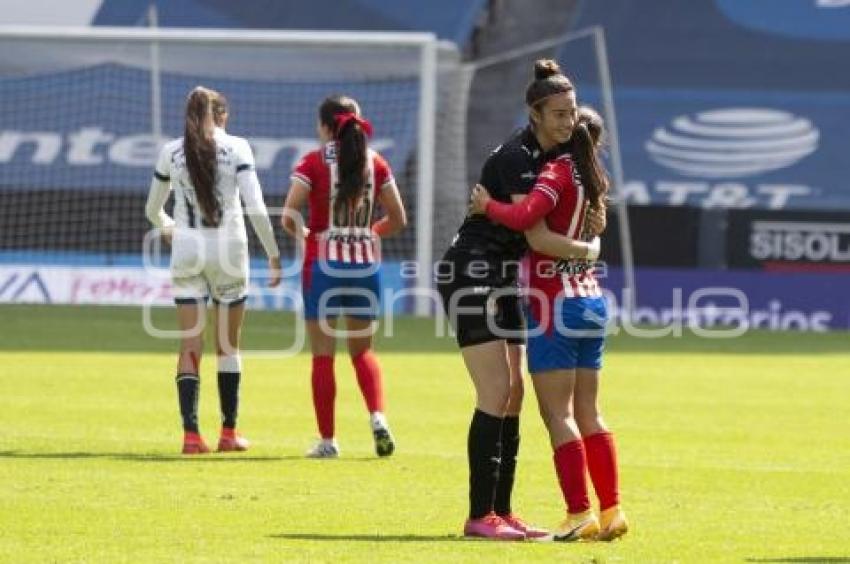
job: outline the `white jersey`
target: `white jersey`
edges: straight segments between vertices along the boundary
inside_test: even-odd
[[[280,256],[277,247],[264,202],[260,185],[256,175],[253,153],[246,139],[227,134],[222,128],[216,128],[214,135],[217,151],[216,183],[213,189],[222,214],[215,235],[247,240],[240,196],[244,199],[248,214],[268,256]],[[160,152],[146,209],[148,217],[155,226],[197,229],[202,233],[209,228],[204,221],[188,171],[181,137],[166,144]],[[162,208],[167,199],[169,187],[175,190],[174,218],[167,217]],[[222,235],[221,228],[227,231]]]
[[[279,253],[255,169],[254,158],[250,146],[245,139],[227,134],[222,128],[216,128],[214,134],[217,164],[214,191],[221,213],[217,226],[211,226],[205,221],[187,168],[182,137],[169,142],[161,150],[156,166],[146,207],[146,215],[155,226],[173,231],[171,271],[173,278],[191,290],[186,292],[187,296],[202,293],[195,286],[207,285],[214,297],[220,295],[228,301],[239,298],[247,281],[248,260],[247,237],[243,215],[242,199],[247,213],[268,257],[278,257]],[[175,196],[174,217],[168,217],[163,208],[172,188]]]

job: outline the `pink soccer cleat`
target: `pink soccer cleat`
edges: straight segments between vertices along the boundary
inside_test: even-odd
[[[222,428],[217,450],[219,452],[226,452],[247,451],[250,445],[250,442],[235,431],[235,429]]]
[[[464,536],[471,537],[479,537],[497,540],[525,540],[525,534],[509,525],[504,519],[492,512],[483,517],[476,519],[468,519],[465,524],[464,529]]]
[[[182,454],[187,455],[205,454],[210,452],[210,451],[200,434],[192,432],[185,432],[182,451]]]
[[[501,517],[510,527],[523,533],[527,539],[539,539],[550,536],[547,530],[529,524],[512,512],[511,514],[502,516]]]

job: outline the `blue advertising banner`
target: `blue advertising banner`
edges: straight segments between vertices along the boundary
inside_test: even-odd
[[[711,90],[663,90],[626,88],[617,91],[616,98],[626,181],[623,192],[628,201],[638,204],[684,205],[706,207],[782,209],[850,209],[850,162],[846,157],[846,137],[850,120],[850,94],[815,92],[806,93]],[[594,99],[596,92],[587,88],[582,94]]]
[[[146,21],[146,15],[151,5],[157,5],[159,25],[163,27],[209,27],[233,29],[269,29],[395,31],[429,31],[462,45],[472,31],[487,0],[430,0],[426,2],[415,0],[347,0],[343,2],[332,0],[254,2],[242,2],[199,0],[102,0],[93,20],[92,25],[115,26],[134,26]]]
[[[850,330],[850,296],[847,292],[850,273],[774,273],[759,271],[727,271],[641,268],[637,272],[637,302],[631,323],[641,325],[668,326],[679,325],[686,331],[691,323],[703,328],[742,327],[746,329],[815,331]],[[624,300],[622,270],[611,267],[601,282],[615,304],[614,315],[620,317]]]
[[[632,203],[678,206],[773,209],[850,209],[850,161],[846,157],[846,133],[850,128],[850,75],[845,68],[850,56],[850,0],[656,0],[648,3],[626,0],[583,1],[573,28],[597,25],[605,28],[625,175],[624,196]],[[567,73],[576,83],[580,101],[600,107],[599,82],[596,55],[588,42],[566,44],[559,55]]]
[[[757,31],[780,34],[793,38],[839,40],[850,41],[850,10],[846,9],[850,4],[847,0],[771,0],[769,7],[761,0],[716,0],[718,8],[732,21]]]
[[[0,79],[0,190],[78,189],[147,192],[159,146],[168,139],[182,135],[184,104],[187,93],[199,83],[220,91],[228,98],[231,115],[227,131],[248,138],[254,150],[258,173],[266,194],[277,195],[286,192],[292,167],[300,157],[319,146],[316,134],[317,106],[323,98],[334,93],[345,93],[357,99],[376,130],[371,146],[385,155],[394,169],[401,170],[414,146],[419,89],[415,80],[390,80],[355,82],[317,82],[237,80],[170,73],[161,74],[164,138],[155,140],[151,132],[150,72],[109,63],[86,68],[27,77]]]

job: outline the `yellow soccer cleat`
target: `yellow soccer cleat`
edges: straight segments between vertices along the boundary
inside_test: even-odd
[[[605,510],[600,515],[600,521],[601,529],[597,536],[597,540],[604,541],[612,541],[624,535],[628,532],[629,526],[625,514],[618,504]]]
[[[552,541],[563,542],[593,541],[600,532],[599,521],[591,509],[587,511],[575,514],[569,514],[566,520],[552,533]]]

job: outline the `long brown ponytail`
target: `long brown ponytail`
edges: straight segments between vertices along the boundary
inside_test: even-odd
[[[599,153],[604,143],[604,124],[602,119],[596,111],[586,105],[578,108],[578,122],[569,141],[574,161],[591,206],[601,210],[605,205],[605,200],[609,186],[609,178],[601,161]]]
[[[213,136],[213,110],[226,113],[226,106],[223,98],[217,92],[201,87],[196,87],[189,95],[186,107],[183,147],[188,171],[203,218],[203,225],[215,227],[219,224],[222,211],[214,192],[216,180],[216,146]]]
[[[361,197],[365,189],[366,179],[367,140],[366,133],[360,123],[355,120],[349,120],[338,128],[336,117],[341,114],[350,114],[360,115],[360,108],[355,100],[347,96],[335,95],[324,99],[319,108],[319,116],[320,122],[332,131],[337,142],[337,162],[339,174],[339,183],[336,202],[340,205],[357,202]]]

